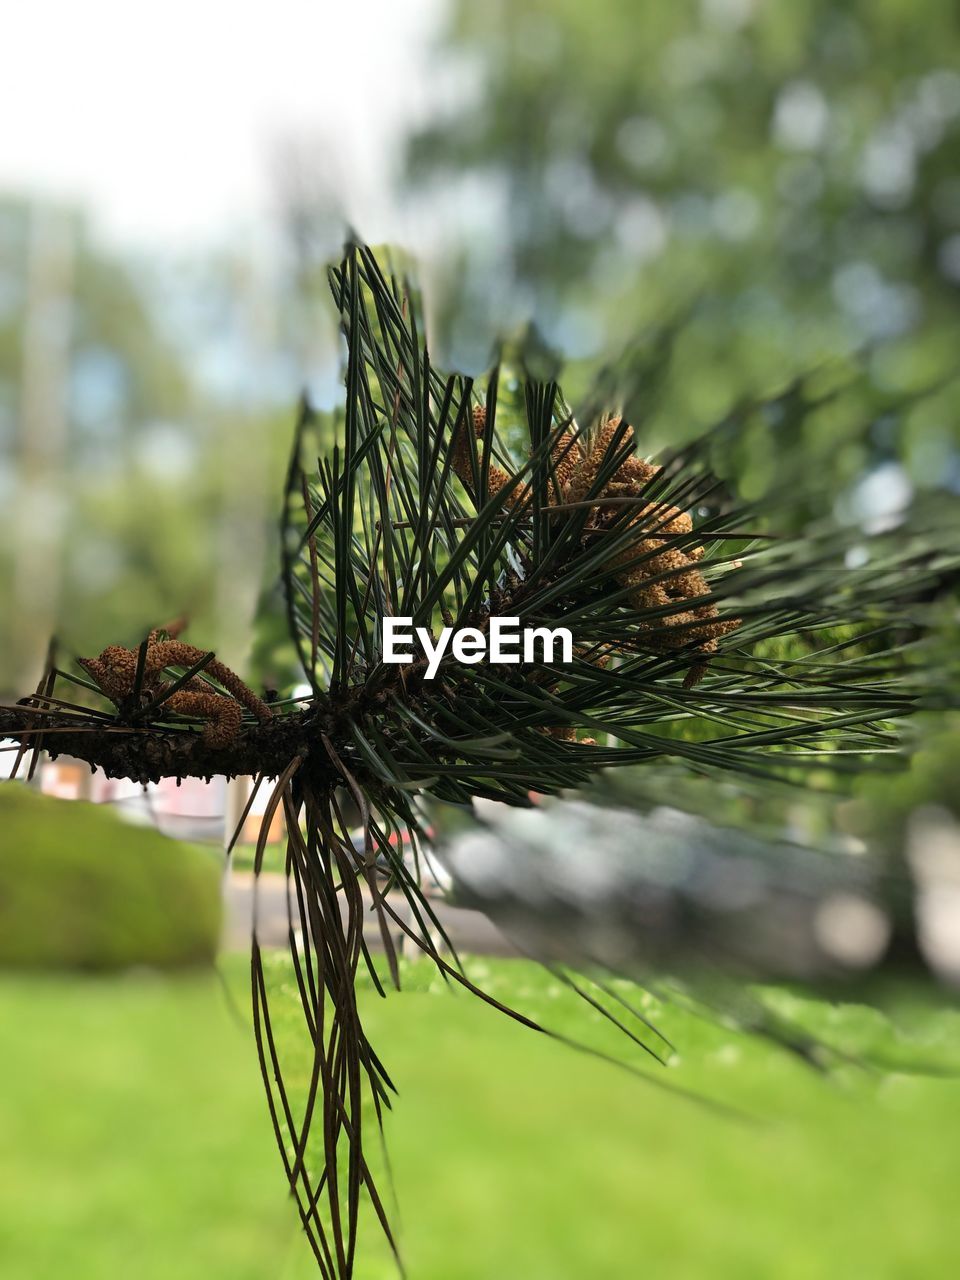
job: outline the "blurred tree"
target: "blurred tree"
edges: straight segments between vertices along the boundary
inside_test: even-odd
[[[455,3],[444,52],[455,55],[454,110],[422,131],[409,148],[408,179],[427,207],[459,190],[471,242],[452,274],[446,321],[453,345],[484,316],[494,329],[522,303],[548,341],[572,356],[589,357],[649,322],[690,308],[673,354],[680,373],[663,408],[664,429],[674,435],[709,420],[739,395],[836,352],[884,341],[893,345],[875,360],[880,386],[918,385],[955,366],[960,255],[960,21],[950,0],[760,5],[753,0],[684,0],[669,6],[559,0],[501,0],[486,6]],[[956,393],[929,402],[900,426],[877,422],[858,465],[903,461],[913,483],[960,486]],[[496,298],[488,281],[506,273],[513,284]]]
[[[145,625],[187,611],[231,664],[246,657],[245,621],[253,610],[264,570],[270,518],[265,499],[280,487],[292,416],[289,406],[296,373],[279,359],[271,287],[235,253],[178,263],[146,264],[118,250],[103,248],[77,211],[10,200],[0,202],[0,491],[10,496],[0,509],[0,613],[5,619],[0,655],[0,687],[21,688],[36,682],[38,658],[54,630],[75,650],[102,648],[104,636],[138,635]]]

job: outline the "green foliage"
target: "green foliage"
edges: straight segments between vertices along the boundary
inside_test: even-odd
[[[473,70],[453,119],[430,122],[411,148],[411,169],[455,182],[459,174],[484,173],[492,188],[504,183],[510,202],[509,244],[519,276],[563,291],[557,263],[565,256],[567,278],[577,279],[633,256],[634,263],[653,257],[647,280],[652,289],[704,268],[722,286],[755,286],[754,303],[788,290],[793,304],[824,297],[832,268],[856,257],[921,286],[931,306],[950,306],[951,280],[937,254],[960,216],[951,180],[960,139],[960,91],[955,74],[960,28],[950,0],[837,5],[833,0],[809,0],[792,6],[683,2],[638,13],[612,0],[584,7],[573,0],[504,2],[488,6],[455,5],[447,44]],[[658,253],[630,234],[632,212],[643,202],[659,216]],[[763,278],[746,271],[760,260]]]
[[[37,795],[17,783],[0,787],[0,820],[4,836],[0,853],[0,967],[112,970],[143,966],[162,968],[209,964],[216,953],[220,926],[220,874],[214,857],[145,829],[132,828],[101,807],[78,802],[66,803]]]
[[[869,780],[862,786],[858,802],[846,818],[857,831],[896,856],[901,855],[907,843],[907,828],[911,815],[918,809],[928,806],[955,813],[958,807],[957,780],[960,775],[960,724],[956,715],[944,717],[928,717],[918,728],[917,744],[908,769],[880,785],[877,779]]]
[[[530,316],[548,341],[575,359],[595,360],[647,324],[687,311],[689,318],[673,345],[677,376],[656,420],[659,437],[668,443],[705,424],[745,392],[789,376],[836,352],[893,339],[893,353],[880,353],[874,369],[880,385],[914,385],[956,365],[956,292],[960,275],[960,77],[960,26],[952,0],[763,3],[693,0],[637,8],[618,0],[508,0],[482,5],[455,3],[437,61],[455,65],[457,92],[450,111],[428,122],[409,148],[408,183],[421,199],[459,209],[470,230],[451,264],[446,295],[432,304],[445,318],[442,340],[456,350],[475,350],[506,325]],[[922,430],[946,465],[929,467],[909,442],[906,424],[877,428],[842,467],[844,481],[867,465],[899,460],[918,486],[956,486],[960,415],[955,385]]]

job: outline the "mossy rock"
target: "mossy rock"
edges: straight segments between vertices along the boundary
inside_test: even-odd
[[[131,826],[101,806],[40,796],[18,783],[0,784],[0,967],[114,970],[140,966],[162,968],[209,964],[216,953],[221,923],[220,871],[215,857],[147,829]]]

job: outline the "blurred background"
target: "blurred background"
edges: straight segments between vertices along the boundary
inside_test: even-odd
[[[321,407],[337,395],[336,351],[323,268],[350,225],[370,243],[396,242],[421,259],[439,357],[476,371],[487,366],[495,336],[531,325],[571,366],[594,365],[653,324],[683,317],[665,411],[673,437],[717,419],[745,391],[773,389],[827,356],[882,344],[874,369],[881,386],[926,385],[953,368],[960,287],[960,79],[956,9],[948,0],[862,4],[807,0],[784,8],[741,0],[695,0],[664,6],[524,1],[480,6],[425,0],[343,6],[285,0],[268,10],[173,4],[150,25],[121,5],[98,0],[81,10],[55,3],[20,6],[10,24],[0,94],[7,128],[0,153],[0,610],[3,620],[0,683],[9,693],[33,682],[54,629],[79,653],[188,609],[200,634],[230,662],[242,662],[256,596],[275,571],[269,541],[296,397],[303,387]],[[888,487],[960,486],[955,389],[925,400],[896,432],[883,421],[837,450],[839,477],[877,475]]]
[[[652,325],[677,324],[651,430],[656,442],[689,438],[747,394],[778,390],[796,373],[861,354],[877,397],[926,391],[896,418],[860,398],[806,418],[814,453],[831,453],[823,488],[840,507],[881,514],[925,493],[960,493],[960,311],[960,15],[951,0],[679,0],[669,5],[608,0],[370,0],[143,6],[39,0],[8,12],[0,62],[0,694],[11,699],[35,687],[51,633],[70,655],[137,641],[150,625],[189,612],[189,638],[250,671],[255,611],[275,580],[278,501],[299,393],[322,407],[336,400],[339,352],[323,269],[350,226],[368,242],[397,244],[420,263],[436,359],[477,373],[488,367],[498,336],[525,333],[566,364],[572,392]],[[667,1012],[690,1051],[690,1085],[714,1080],[791,1118],[786,1136],[732,1134],[717,1120],[543,1045],[458,1004],[414,971],[410,996],[372,1015],[394,1047],[404,1103],[394,1133],[412,1276],[634,1276],[641,1261],[680,1276],[946,1275],[959,1164],[942,1140],[960,1105],[944,1080],[845,1081],[847,1106],[773,1051]],[[229,802],[221,791],[180,804],[181,834],[215,841],[154,885],[157,851],[114,823],[69,836],[57,809],[25,816],[4,796],[3,875],[18,886],[41,859],[37,830],[76,852],[74,898],[104,893],[118,858],[134,862],[115,913],[123,938],[89,923],[78,942],[41,885],[6,921],[38,911],[56,944],[45,958],[26,940],[1,950],[5,1085],[0,1111],[0,1252],[5,1277],[152,1277],[309,1275],[282,1187],[247,1029],[236,1025],[222,983],[245,1005],[243,962],[227,950],[218,979],[206,975],[220,931],[217,847]],[[933,822],[956,857],[958,726],[943,716],[922,726],[919,765],[895,785],[859,795],[887,840],[902,846],[917,821]],[[523,962],[486,957],[487,977],[540,1006],[560,1009],[563,992]],[[172,940],[143,914],[157,894],[199,920],[196,936]],[[956,1021],[913,1013],[916,1033],[934,1056],[956,1044]],[[291,656],[268,628],[256,652],[260,680],[285,680]],[[90,796],[90,781],[57,773],[47,791]],[[765,463],[760,448],[737,464],[747,492]],[[360,1276],[393,1274],[372,1242]],[[115,974],[69,982],[55,973],[79,968]],[[145,973],[186,966],[191,976],[161,980]],[[557,1126],[571,1160],[557,1169]]]

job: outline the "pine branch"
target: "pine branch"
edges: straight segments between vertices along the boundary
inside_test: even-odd
[[[425,836],[422,797],[467,804],[482,796],[526,806],[530,794],[574,789],[610,766],[672,761],[693,773],[760,779],[840,776],[897,758],[902,718],[953,696],[924,656],[935,603],[960,571],[955,511],[917,509],[895,529],[877,534],[808,513],[816,485],[792,475],[760,501],[741,503],[713,473],[711,458],[735,459],[756,416],[775,411],[793,430],[818,403],[803,381],[767,401],[741,406],[694,444],[653,461],[644,458],[627,420],[635,377],[655,374],[659,358],[630,359],[619,405],[612,369],[598,383],[578,426],[555,381],[524,378],[515,396],[495,368],[482,385],[435,367],[422,334],[420,301],[408,282],[388,276],[371,250],[354,245],[329,277],[347,348],[344,404],[331,424],[339,444],[314,466],[316,414],[302,405],[283,499],[281,576],[289,631],[311,689],[309,698],[268,704],[203,650],[146,639],[135,650],[111,646],[84,666],[93,679],[48,668],[34,696],[0,711],[0,735],[137,781],[239,774],[276,779],[256,848],[259,873],[273,816],[286,816],[291,955],[312,1059],[305,1098],[291,1094],[270,1016],[271,986],[256,942],[251,957],[258,1052],[281,1158],[322,1276],[342,1279],[352,1272],[360,1199],[367,1196],[389,1237],[389,1227],[365,1153],[366,1103],[378,1122],[389,1100],[390,1080],[362,1031],[354,983],[362,964],[380,984],[364,942],[363,917],[373,908],[394,976],[397,935],[428,955],[445,977],[539,1031],[470,982],[452,954],[416,871]],[[433,681],[424,662],[394,667],[383,662],[383,618],[399,614],[430,630],[445,624],[487,631],[493,616],[517,617],[524,626],[569,626],[579,643],[575,661],[562,667],[443,661]],[[341,789],[350,793],[362,817],[359,844],[343,811]],[[375,880],[376,862],[388,866],[403,912]],[[73,681],[79,702],[53,696],[57,678]],[[204,707],[221,716],[213,734]],[[509,447],[524,434],[528,452]]]
[[[83,710],[75,713],[39,712],[18,707],[0,707],[0,735],[29,745],[42,732],[44,751],[53,759],[65,754],[101,770],[107,777],[126,778],[140,783],[157,782],[164,778],[198,778],[252,776],[262,771],[268,777],[278,777],[292,757],[306,750],[311,735],[304,723],[304,713],[295,713],[262,725],[251,724],[233,742],[219,748],[206,745],[196,731],[156,725],[130,726],[95,718]]]

